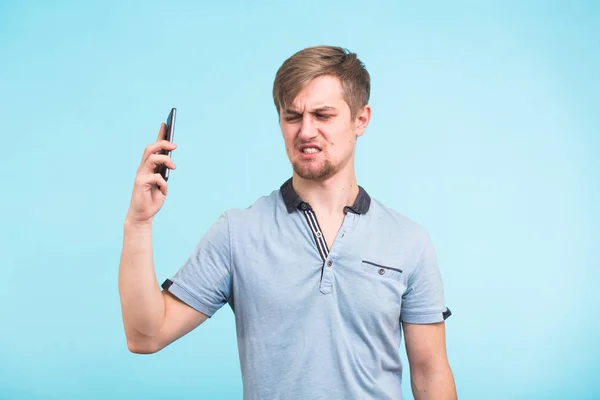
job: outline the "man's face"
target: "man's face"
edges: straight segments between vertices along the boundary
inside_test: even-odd
[[[353,168],[353,161],[356,137],[362,135],[369,121],[370,115],[370,109],[367,105],[352,121],[350,108],[342,96],[342,88],[338,78],[330,76],[323,76],[314,79],[306,88],[299,93],[291,106],[280,113],[280,123],[288,157],[296,174],[300,177],[307,180],[321,181],[326,180],[345,168]]]

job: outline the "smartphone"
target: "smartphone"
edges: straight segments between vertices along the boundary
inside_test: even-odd
[[[165,140],[173,142],[176,116],[176,108],[172,108],[166,120],[166,129]],[[167,181],[169,177],[169,173],[170,169],[163,164],[158,165],[158,171],[162,176],[165,181]],[[171,155],[171,150],[161,150],[160,154],[166,155],[170,157]]]

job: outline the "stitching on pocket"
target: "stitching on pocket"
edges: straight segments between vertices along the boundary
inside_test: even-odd
[[[403,273],[403,271],[399,269],[387,266],[382,265],[366,260],[362,260],[362,262],[368,264],[372,265],[376,267],[382,268],[399,272],[399,273]]]

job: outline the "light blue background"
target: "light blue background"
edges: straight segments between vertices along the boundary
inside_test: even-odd
[[[228,306],[200,328],[154,356],[128,353],[122,328],[117,281],[123,222],[138,161],[172,106],[178,107],[176,170],[171,176],[169,197],[155,224],[155,262],[159,282],[177,271],[204,232],[225,208],[249,206],[256,198],[277,188],[290,174],[271,96],[273,76],[284,59],[303,47],[318,44],[338,44],[357,52],[372,74],[373,121],[357,147],[358,180],[373,196],[422,224],[430,232],[439,255],[448,304],[455,314],[447,322],[448,352],[461,399],[600,399],[599,205],[600,201],[600,4],[593,1],[559,1],[372,2],[185,2],[2,2],[0,8],[0,82],[3,155],[0,239],[2,290],[0,294],[0,399],[241,399],[242,388],[232,314]],[[412,399],[407,368],[404,393]]]

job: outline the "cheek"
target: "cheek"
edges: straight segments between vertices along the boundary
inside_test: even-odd
[[[338,132],[334,135],[332,134],[325,138],[330,154],[335,157],[345,157],[346,153],[351,152],[354,145],[354,136],[346,130]]]
[[[285,147],[287,152],[289,152],[293,149],[294,145],[294,140],[291,134],[285,130],[282,130],[282,135],[284,142]]]

